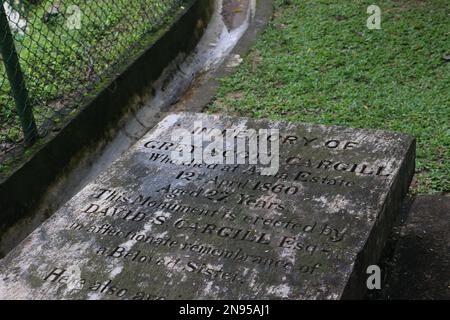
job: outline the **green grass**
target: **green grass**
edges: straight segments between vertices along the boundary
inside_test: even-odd
[[[415,191],[423,193],[450,192],[450,128],[450,64],[443,59],[443,55],[450,52],[450,2],[446,0],[420,1],[416,0],[376,1],[300,0],[275,0],[275,17],[243,62],[231,76],[222,79],[217,97],[209,108],[209,112],[221,112],[256,117],[365,128],[378,128],[410,134],[418,138],[417,173],[418,180],[414,185]],[[366,27],[367,7],[375,2],[382,10],[382,30],[370,30]]]

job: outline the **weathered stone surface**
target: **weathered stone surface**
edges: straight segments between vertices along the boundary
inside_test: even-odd
[[[379,131],[253,120],[196,114],[177,114],[169,116],[94,181],[77,195],[0,262],[0,297],[12,299],[269,299],[333,299],[359,297],[364,293],[367,265],[376,262],[389,232],[391,222],[409,185],[414,170],[415,140],[404,135]],[[276,176],[263,176],[252,170],[253,165],[185,165],[169,163],[171,132],[176,128],[192,129],[198,120],[207,128],[279,128],[281,133],[280,152],[280,170]]]

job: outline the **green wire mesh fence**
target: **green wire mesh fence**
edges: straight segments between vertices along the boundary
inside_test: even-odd
[[[0,7],[0,44],[1,50],[0,77],[0,163],[8,153],[33,143],[38,135],[44,135],[58,126],[62,119],[75,109],[82,97],[96,88],[101,81],[113,71],[115,65],[126,58],[132,50],[139,47],[140,40],[155,31],[184,4],[183,0],[5,0]]]

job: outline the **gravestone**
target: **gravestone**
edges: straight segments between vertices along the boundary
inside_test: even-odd
[[[407,190],[414,171],[415,140],[405,135],[374,130],[365,130],[186,113],[170,115],[72,199],[0,262],[0,298],[9,299],[325,299],[360,298],[365,293],[368,266],[377,262],[394,217]],[[182,141],[173,139],[173,134],[181,129],[200,137],[215,129],[259,133],[258,129],[273,129],[266,135],[261,135],[244,149],[233,149],[238,138],[226,140],[224,150],[243,155],[246,163],[179,162],[174,156],[182,155],[188,145]],[[279,142],[279,166],[267,176],[267,166],[250,157],[251,144],[257,143],[261,153],[263,142],[270,144],[265,155],[275,156]],[[199,146],[207,145],[206,139],[195,142],[195,146],[188,151],[198,155]]]

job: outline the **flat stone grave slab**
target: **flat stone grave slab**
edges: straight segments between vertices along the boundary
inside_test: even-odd
[[[375,130],[366,130],[187,113],[169,115],[125,154],[74,197],[0,262],[0,299],[303,299],[327,299],[360,298],[365,294],[368,265],[376,263],[414,172],[415,140],[405,135]],[[185,129],[185,137],[195,132],[194,147],[188,151],[198,160],[200,146],[212,146],[205,140],[197,140],[216,129],[221,131],[228,129],[257,139],[250,139],[246,149],[233,148],[237,139],[225,139],[225,147],[212,155],[233,154],[228,158],[230,164],[210,163],[181,163],[174,158],[188,147],[185,142],[173,139],[173,134]],[[279,167],[271,172],[262,158],[277,154],[276,141],[279,141],[279,158],[271,158],[270,168]],[[244,155],[245,164],[231,164],[235,154]],[[250,147],[256,144],[259,152],[256,164]],[[258,129],[272,129],[266,136]],[[264,143],[269,143],[269,149],[263,149]]]

